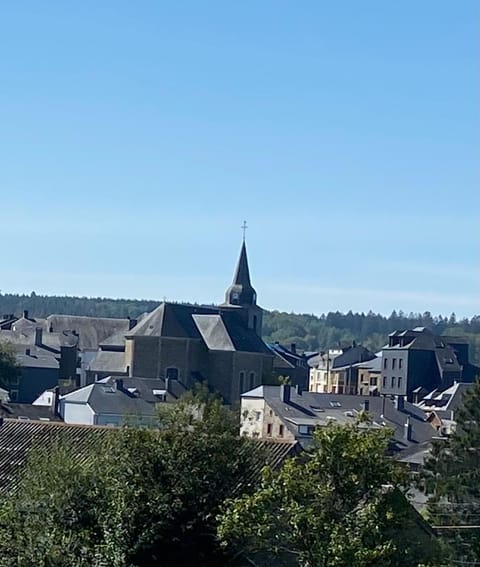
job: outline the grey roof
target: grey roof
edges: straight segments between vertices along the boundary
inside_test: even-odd
[[[457,382],[443,391],[438,389],[434,390],[425,396],[416,406],[425,412],[430,412],[434,411],[440,418],[450,418],[453,412],[463,405],[463,395],[475,385],[472,383],[467,383]]]
[[[162,303],[128,333],[126,337],[145,336],[153,336],[187,338],[202,340],[210,350],[232,350],[265,354],[274,356],[262,340],[254,331],[246,326],[239,313],[234,310],[222,309],[184,304]]]
[[[193,314],[217,314],[219,309],[208,307],[163,302],[126,334],[127,337],[140,336],[155,336],[202,339],[200,334],[192,318]]]
[[[354,346],[344,349],[344,351],[341,355],[337,356],[333,359],[332,365],[332,369],[336,369],[341,367],[348,366],[361,362],[365,362],[373,359],[376,357],[374,353],[362,346],[358,345],[359,346]]]
[[[120,379],[107,378],[84,387],[61,397],[62,401],[68,403],[87,403],[96,414],[108,414],[128,416],[157,416],[155,404],[162,400],[153,391],[167,391],[166,380],[131,377],[125,377]],[[167,401],[177,399],[186,389],[179,381],[170,381],[168,389]]]
[[[125,353],[121,351],[109,351],[99,350],[90,363],[88,370],[95,372],[118,374],[125,373],[126,372]]]
[[[96,350],[103,341],[112,335],[123,331],[127,333],[129,329],[130,322],[128,318],[110,318],[79,316],[65,315],[54,315],[47,316],[45,323],[46,330],[52,328],[53,332],[74,331],[79,335],[79,349]]]
[[[397,410],[392,400],[388,397],[329,394],[310,392],[303,392],[299,394],[295,388],[290,388],[291,398],[290,403],[284,403],[280,397],[281,386],[260,386],[250,391],[242,394],[242,398],[263,398],[277,415],[282,419],[292,432],[296,434],[296,429],[290,426],[297,420],[312,420],[319,425],[328,422],[329,417],[340,423],[346,423],[355,421],[358,414],[363,408],[363,403],[368,400],[369,408],[368,412],[377,426],[387,426],[394,430],[393,438],[399,450],[414,444],[422,443],[429,440],[436,434],[436,430],[426,421],[425,413],[415,406],[405,401],[404,411]],[[410,420],[412,436],[410,441],[404,438],[404,429],[408,416]]]
[[[3,403],[0,402],[0,416],[6,418],[24,420],[57,421],[61,419],[53,413],[50,407],[34,405],[25,403],[11,403],[13,402]]]
[[[19,353],[18,347],[16,357],[18,363],[23,367],[28,368],[38,368],[59,369],[59,363],[58,356],[41,348],[32,346],[28,348],[30,354],[26,354],[26,349],[22,349]]]
[[[73,346],[77,344],[78,338],[68,331],[56,333],[45,332],[43,329],[41,343],[41,348],[59,353],[62,346]],[[35,345],[35,326],[21,331],[13,330],[0,330],[0,342],[9,342],[22,348],[26,348]]]

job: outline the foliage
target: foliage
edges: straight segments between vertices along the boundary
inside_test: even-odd
[[[0,386],[7,390],[12,386],[16,384],[20,375],[21,371],[16,359],[14,346],[8,342],[0,342]]]
[[[273,311],[264,313],[263,326],[263,335],[267,342],[278,341],[288,346],[294,342],[299,349],[313,350],[349,345],[354,340],[375,352],[384,345],[387,335],[394,330],[424,326],[439,334],[462,335],[470,341],[472,361],[480,365],[480,315],[458,321],[454,313],[448,317],[439,315],[434,317],[430,312],[405,314],[401,311],[394,311],[387,317],[373,312],[363,313],[349,313],[332,312],[318,316],[313,314],[298,314]],[[152,310],[158,305],[158,301],[146,300],[50,296],[38,295],[33,292],[29,295],[9,294],[0,294],[0,313],[14,313],[19,314],[27,308],[33,316],[44,317],[52,313],[106,317],[137,317],[141,314]]]
[[[331,425],[316,431],[313,447],[306,457],[288,461],[277,474],[265,469],[261,488],[252,495],[245,495],[228,503],[220,520],[219,536],[226,548],[253,564],[264,564],[333,567],[352,565],[359,567],[411,567],[434,560],[437,545],[429,533],[421,528],[423,523],[406,499],[402,491],[404,476],[395,463],[386,454],[390,431],[361,428],[360,424],[356,426]]]
[[[454,526],[478,526],[480,522],[480,385],[478,381],[464,396],[464,406],[456,410],[455,419],[457,423],[455,432],[448,438],[434,443],[431,453],[425,464],[422,481],[425,492],[429,495],[428,506],[428,516],[433,525],[445,527],[438,530],[445,540],[451,545],[454,555],[464,561],[480,561],[480,529],[456,528]]]
[[[184,402],[175,415],[187,414],[187,403],[203,408],[201,418],[170,420],[161,431],[135,428],[113,429],[102,446],[93,447],[90,454],[75,455],[75,448],[56,447],[44,453],[33,456],[17,489],[2,503],[0,515],[0,567],[32,567],[60,567],[88,565],[95,567],[113,567],[197,565],[224,565],[224,553],[216,541],[217,517],[221,505],[241,484],[250,465],[250,442],[238,436],[238,427],[233,434],[229,421],[217,401],[193,397]]]

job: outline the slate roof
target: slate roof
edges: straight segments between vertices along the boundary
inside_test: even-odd
[[[362,346],[359,345],[350,347],[344,350],[342,354],[335,357],[332,362],[332,369],[335,369],[356,364],[356,363],[365,362],[376,358],[375,354]]]
[[[96,350],[103,341],[112,335],[123,331],[127,333],[129,329],[130,321],[128,318],[109,318],[65,315],[56,315],[54,314],[47,317],[45,321],[45,329],[48,331],[51,327],[53,332],[76,331],[79,336],[79,348],[82,350]]]
[[[141,321],[126,335],[127,337],[148,336],[187,338],[202,340],[210,350],[239,351],[259,353],[271,355],[272,354],[260,337],[245,325],[239,314],[232,310],[183,304],[168,303],[164,302]]]
[[[11,402],[5,403],[0,402],[0,416],[6,418],[24,420],[61,421],[61,419],[52,412],[50,407],[40,406],[24,403],[15,403]]]
[[[33,347],[28,347],[30,354],[25,353],[27,349],[23,349],[19,352],[17,348],[16,360],[22,367],[29,368],[34,368],[57,369],[59,368],[58,354],[56,355],[41,348],[31,346]]]
[[[162,401],[153,391],[162,391],[166,392],[167,388],[165,380],[133,377],[113,378],[109,377],[74,391],[61,397],[61,403],[87,403],[96,414],[105,414],[129,416],[157,416],[156,404]],[[170,381],[166,400],[176,400],[187,389],[178,381]]]
[[[397,410],[392,400],[387,397],[346,395],[305,392],[299,394],[295,388],[290,388],[291,400],[287,403],[283,402],[280,397],[281,386],[260,386],[250,391],[242,394],[242,398],[263,398],[275,413],[282,419],[289,430],[294,434],[298,434],[297,424],[312,425],[326,425],[332,418],[338,423],[353,423],[363,408],[363,403],[368,400],[369,407],[368,412],[372,419],[373,426],[382,427],[386,426],[392,428],[394,432],[393,437],[398,451],[415,444],[422,443],[429,440],[436,434],[436,430],[427,422],[425,413],[414,405],[406,401],[403,411]],[[404,438],[404,431],[408,416],[411,426],[411,441]]]
[[[193,314],[217,314],[219,309],[213,308],[183,304],[179,304],[163,302],[155,309],[138,323],[133,329],[126,333],[126,337],[141,336],[154,336],[186,338],[201,339],[200,334],[192,318]]]
[[[418,408],[427,413],[434,411],[440,418],[451,419],[452,411],[454,412],[463,405],[463,395],[475,385],[471,383],[456,382],[450,387],[442,391],[437,389],[434,390],[425,396],[419,403],[415,404]]]
[[[88,370],[95,372],[106,372],[114,374],[121,374],[126,373],[125,354],[123,351],[109,351],[99,350],[90,363]]]

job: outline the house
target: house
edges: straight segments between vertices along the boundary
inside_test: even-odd
[[[458,409],[462,408],[464,395],[474,386],[474,383],[464,383],[456,382],[444,391],[436,389],[426,395],[414,405],[426,413],[428,421],[434,426],[441,435],[450,435],[454,430],[456,423],[456,414]]]
[[[390,427],[393,431],[391,446],[392,452],[399,452],[408,447],[430,440],[437,432],[428,422],[425,415],[419,408],[399,397],[393,400],[388,397],[366,397],[354,395],[343,395],[307,392],[300,392],[295,388],[285,386],[260,386],[242,395],[241,404],[241,434],[256,438],[294,441],[298,441],[304,446],[308,446],[312,440],[312,434],[316,427],[326,426],[330,423],[345,424],[356,424],[362,412],[369,417],[362,426],[377,428]]]
[[[77,368],[77,351],[78,337],[72,333],[66,332],[59,333],[51,332],[45,333],[40,321],[28,318],[28,312],[25,312],[23,317],[17,319],[11,324],[9,329],[4,328],[0,330],[0,341],[10,343],[15,350],[17,362],[21,368],[20,376],[14,378],[7,384],[2,384],[9,392],[9,398],[12,402],[31,403],[45,390],[56,386],[63,381],[75,381]]]
[[[308,362],[309,356],[297,351],[296,344],[291,344],[290,349],[282,345],[278,342],[267,344],[275,356],[273,360],[273,371],[276,378],[280,377],[288,379],[291,385],[300,387],[303,390],[308,389],[309,377],[309,369]]]
[[[472,382],[476,374],[480,374],[480,369],[469,363],[468,358],[468,344],[466,340],[461,338],[435,335],[425,327],[418,327],[412,330],[396,331],[389,335],[389,342],[382,350],[382,378],[379,388],[381,394],[407,396],[408,400],[413,400],[415,391],[420,388],[429,391],[436,389],[445,390],[456,382]]]
[[[357,394],[361,396],[374,395],[378,395],[382,371],[382,357],[376,357],[365,362],[358,363],[354,366],[358,369],[358,385]]]
[[[73,424],[119,426],[126,424],[152,426],[158,425],[158,406],[178,399],[187,389],[177,380],[165,379],[150,379],[131,377],[109,377],[59,397],[59,413],[66,423]]]
[[[353,345],[343,349],[339,352],[335,350],[331,351],[317,359],[313,358],[313,365],[317,361],[317,366],[312,368],[310,375],[311,377],[311,391],[322,391],[327,393],[346,394],[354,395],[357,394],[359,385],[359,368],[358,363],[364,363],[372,360],[376,358],[375,354],[364,347],[353,343]]]
[[[334,359],[343,353],[343,349],[328,349],[327,351],[315,355],[308,360],[308,365],[310,366],[309,379],[309,390],[313,392],[321,392],[326,393],[329,391],[330,377],[330,373]]]
[[[98,351],[90,365],[91,379],[98,379],[107,375],[179,380],[189,389],[198,381],[204,381],[221,394],[225,402],[231,404],[239,401],[241,393],[261,384],[264,378],[272,375],[274,352],[261,340],[262,310],[257,304],[257,294],[251,283],[245,242],[243,241],[232,284],[226,291],[224,303],[217,307],[164,302],[141,320],[128,332],[119,333],[102,342]]]

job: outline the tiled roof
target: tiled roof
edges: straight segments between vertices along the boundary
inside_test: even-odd
[[[30,451],[39,449],[48,450],[62,444],[66,444],[75,447],[78,459],[84,459],[91,454],[92,445],[104,443],[108,436],[122,430],[104,427],[29,421],[20,421],[5,419],[0,424],[0,494],[10,489],[15,489],[17,477]],[[297,455],[301,450],[298,443],[253,440],[245,439],[245,448],[251,443],[254,448],[251,466],[237,491],[255,484],[260,478],[263,467],[267,465],[277,470],[286,458]]]
[[[87,455],[87,449],[91,449],[92,445],[104,439],[111,432],[111,428],[91,426],[69,425],[62,423],[3,419],[0,425],[0,494],[8,489],[14,489],[17,476],[30,450],[35,449],[48,449],[62,443],[76,447],[78,458],[82,459],[82,449]]]

